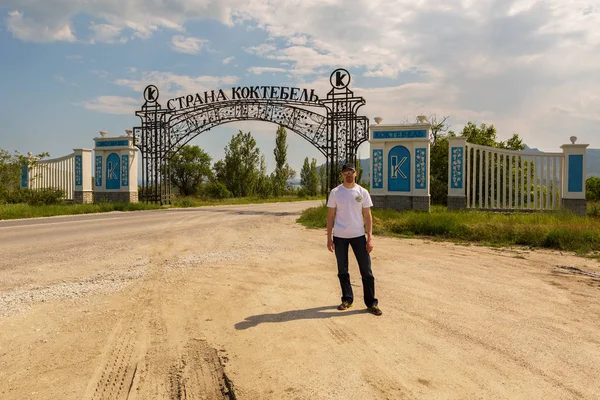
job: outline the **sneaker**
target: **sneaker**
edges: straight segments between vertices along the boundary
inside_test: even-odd
[[[344,301],[336,308],[341,311],[349,309],[349,308],[353,307],[353,304],[347,301]]]
[[[376,305],[368,307],[368,311],[373,314],[377,316],[383,315],[382,314],[382,312],[380,308]]]

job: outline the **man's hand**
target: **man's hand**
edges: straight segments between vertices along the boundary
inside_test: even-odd
[[[328,238],[327,243],[327,247],[330,252],[333,252],[334,250],[334,243],[332,239],[330,238]]]
[[[374,247],[372,237],[369,237],[369,238],[366,243],[366,249],[368,253],[371,253]]]

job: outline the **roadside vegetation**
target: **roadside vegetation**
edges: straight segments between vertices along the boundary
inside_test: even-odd
[[[532,248],[542,248],[576,252],[581,255],[600,256],[600,202],[588,204],[588,216],[577,216],[570,213],[499,213],[472,211],[449,211],[443,206],[433,206],[430,213],[415,211],[373,210],[373,231],[374,235],[395,236],[410,238],[417,237],[494,246],[524,246]],[[305,210],[297,221],[309,228],[326,228],[327,208],[325,204]]]

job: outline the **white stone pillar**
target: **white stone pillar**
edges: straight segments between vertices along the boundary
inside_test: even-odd
[[[92,149],[74,149],[74,187],[74,197],[73,201],[76,203],[93,203],[92,173]]]
[[[562,208],[571,211],[576,214],[581,215],[586,215],[587,211],[587,205],[585,193],[586,185],[586,150],[589,144],[575,144],[577,138],[573,136],[571,139],[572,144],[567,144],[560,146],[563,151],[563,163],[562,180],[563,184],[562,191]]]
[[[462,137],[448,137],[449,144],[448,155],[448,197],[447,202],[448,210],[466,209],[466,185],[465,178],[466,142],[466,138]]]

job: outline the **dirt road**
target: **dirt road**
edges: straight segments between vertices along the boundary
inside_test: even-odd
[[[490,248],[391,238],[376,238],[373,260],[377,296],[384,314],[380,318],[365,312],[358,268],[352,260],[351,273],[356,299],[353,310],[337,312],[340,294],[333,255],[327,251],[324,230],[308,230],[294,222],[302,209],[318,203],[306,202],[47,218],[34,221],[0,221],[0,399],[15,399],[411,399],[600,399],[600,267],[596,261],[553,252]]]

